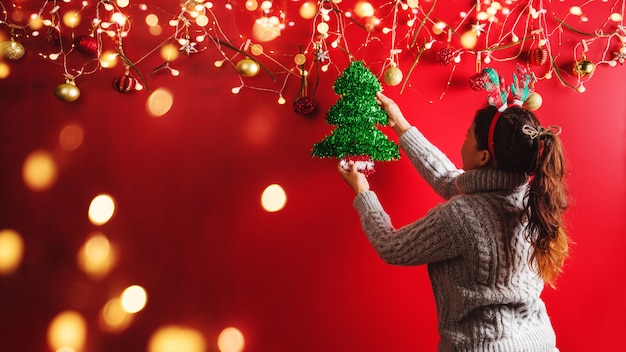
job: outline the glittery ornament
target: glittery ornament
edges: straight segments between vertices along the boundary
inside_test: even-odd
[[[115,90],[121,93],[129,93],[135,91],[136,83],[137,83],[136,79],[126,73],[125,75],[115,77],[112,82],[112,85]]]
[[[435,60],[442,65],[445,66],[451,65],[454,61],[454,51],[450,48],[446,47],[437,51],[435,54]]]
[[[306,96],[303,96],[299,98],[293,103],[293,110],[300,115],[304,116],[308,115],[312,113],[317,109],[317,105],[315,101],[311,98]]]
[[[484,86],[486,79],[485,75],[481,72],[475,74],[471,76],[469,80],[469,84],[472,90],[480,91],[484,89]]]
[[[384,82],[390,86],[396,86],[401,83],[403,78],[403,74],[401,70],[397,67],[394,65],[390,65],[384,72],[383,76]]]
[[[312,151],[312,156],[323,158],[330,157],[341,159],[352,157],[367,158],[373,160],[395,160],[400,157],[398,146],[376,127],[379,125],[388,125],[388,116],[376,100],[376,93],[382,89],[377,77],[360,61],[353,61],[334,82],[333,89],[340,99],[327,111],[326,123],[337,127],[320,142],[315,144]],[[373,164],[372,166],[367,173],[373,172]],[[363,170],[358,170],[368,175]]]
[[[78,87],[72,82],[67,82],[57,86],[54,91],[56,98],[62,101],[69,102],[73,102],[77,100],[80,96],[80,91]]]
[[[260,69],[260,65],[255,61],[249,58],[247,58],[240,60],[236,65],[236,71],[241,75],[247,77],[253,77],[257,75],[259,73]]]
[[[98,42],[96,38],[90,35],[80,35],[75,38],[74,43],[76,49],[81,53],[89,55],[93,55],[97,54],[98,50]]]
[[[589,75],[590,74],[594,71],[595,65],[591,61],[584,58],[581,60],[576,62],[573,67],[573,72],[578,75],[583,76]]]
[[[523,107],[531,111],[535,111],[539,109],[541,107],[542,103],[542,97],[539,93],[535,92],[532,92],[524,102]]]
[[[529,62],[534,65],[538,66],[542,66],[543,65],[547,62],[548,56],[548,52],[546,48],[542,47],[538,47],[531,49],[528,54],[529,56]]]
[[[0,52],[4,58],[15,61],[21,59],[25,55],[26,51],[23,45],[13,39],[0,43]]]

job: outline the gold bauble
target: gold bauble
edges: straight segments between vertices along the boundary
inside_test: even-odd
[[[25,54],[25,49],[23,45],[15,40],[11,39],[11,40],[0,43],[0,52],[4,58],[11,60],[18,60],[22,58]]]
[[[243,76],[248,77],[253,77],[257,75],[259,73],[260,69],[260,65],[255,61],[249,58],[247,58],[239,61],[236,65],[236,71]]]
[[[531,111],[535,111],[539,109],[541,107],[542,103],[542,96],[536,92],[532,92],[524,102],[523,107]]]
[[[403,78],[403,74],[401,70],[397,67],[393,65],[389,67],[384,71],[383,78],[385,83],[391,86],[395,86],[401,83]]]
[[[574,73],[580,75],[580,76],[584,76],[588,75],[592,73],[595,67],[594,63],[589,60],[585,59],[581,59],[583,60],[578,61],[574,64],[573,69]]]
[[[59,85],[55,88],[54,93],[59,100],[67,102],[73,102],[77,100],[80,96],[80,91],[78,87],[72,82],[68,82]]]

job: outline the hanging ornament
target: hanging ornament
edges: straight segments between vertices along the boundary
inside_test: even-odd
[[[23,45],[11,38],[11,40],[0,43],[0,52],[4,58],[15,61],[21,59],[25,55],[26,51]]]
[[[46,36],[46,40],[52,45],[55,46],[59,46],[60,44],[60,34],[58,29],[53,27],[50,27],[47,32]]]
[[[96,38],[90,35],[80,35],[75,38],[74,43],[75,48],[80,52],[87,55],[93,55],[97,54],[98,50],[98,42]]]
[[[385,83],[390,86],[396,86],[401,83],[403,78],[403,74],[401,70],[397,67],[395,63],[393,63],[384,71],[383,78]]]
[[[469,80],[469,84],[472,90],[479,91],[483,90],[486,78],[482,71],[471,76]]]
[[[435,60],[439,63],[444,66],[448,66],[452,64],[454,61],[454,52],[451,48],[447,47],[437,51],[435,54]]]
[[[73,81],[67,80],[66,79],[66,83],[58,85],[55,89],[54,92],[55,95],[59,100],[67,102],[73,102],[77,100],[80,96],[80,90]]]
[[[113,88],[117,91],[121,93],[129,93],[135,91],[136,83],[137,85],[137,80],[128,74],[123,74],[125,75],[118,76],[113,79],[112,84]]]
[[[317,103],[311,98],[307,96],[302,96],[294,101],[293,106],[293,110],[300,115],[305,116],[313,113],[317,108]]]
[[[573,69],[574,73],[580,76],[585,76],[590,74],[593,73],[595,66],[591,61],[583,57],[584,58],[578,61],[574,64]]]
[[[542,103],[542,97],[539,93],[535,92],[532,92],[524,102],[523,107],[531,111],[535,111],[539,109],[541,107]]]
[[[243,76],[248,77],[253,77],[257,75],[259,73],[260,69],[260,65],[255,61],[249,58],[247,58],[240,60],[236,65],[236,71]]]
[[[531,49],[528,54],[530,63],[537,66],[541,66],[545,64],[547,62],[548,56],[548,51],[546,48],[542,47],[538,47]]]

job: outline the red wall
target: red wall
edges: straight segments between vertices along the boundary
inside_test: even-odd
[[[437,340],[435,307],[425,267],[405,268],[382,264],[368,244],[352,206],[352,193],[335,172],[335,160],[312,159],[309,150],[332,128],[324,122],[324,113],[337,99],[331,84],[348,60],[338,48],[330,51],[335,67],[321,75],[314,99],[320,104],[317,114],[305,118],[294,113],[290,105],[298,92],[299,78],[289,77],[285,89],[286,105],[277,105],[278,94],[250,87],[268,87],[279,90],[286,76],[278,68],[274,83],[265,72],[245,81],[246,87],[236,96],[229,91],[240,82],[231,67],[215,68],[212,63],[221,56],[211,45],[203,53],[179,58],[171,64],[181,72],[179,78],[160,72],[149,79],[151,88],[165,87],[174,93],[174,106],[165,116],[156,119],[146,112],[147,91],[124,95],[111,89],[111,78],[124,70],[102,70],[76,79],[82,93],[79,100],[70,104],[56,99],[52,89],[63,81],[63,66],[43,60],[30,50],[21,61],[7,61],[12,73],[0,82],[0,228],[16,229],[25,240],[25,258],[17,272],[0,278],[0,350],[44,351],[47,325],[60,310],[77,309],[88,319],[90,351],[143,351],[151,332],[165,324],[185,324],[201,330],[213,352],[217,335],[226,326],[236,326],[246,337],[246,351],[435,351]],[[573,197],[568,219],[574,246],[556,290],[546,288],[544,296],[561,351],[622,351],[622,335],[626,322],[626,262],[624,256],[626,225],[626,67],[601,65],[585,83],[586,92],[580,93],[559,83],[555,78],[536,83],[544,103],[537,113],[545,125],[559,124],[570,162],[569,183]],[[410,86],[400,95],[400,88],[385,86],[385,92],[399,102],[410,121],[460,165],[459,149],[475,109],[484,104],[484,94],[469,90],[466,79],[476,70],[473,60],[466,56],[454,69],[433,63],[426,52],[410,79]],[[397,227],[414,220],[440,201],[418,176],[405,157],[396,162],[380,163],[370,181]],[[149,303],[127,330],[116,334],[100,332],[95,321],[102,303],[133,282],[148,290]],[[115,270],[103,280],[91,281],[75,266],[75,252],[94,229],[103,231],[121,253]],[[62,171],[53,187],[40,193],[29,190],[21,179],[21,167],[27,155],[38,147],[54,151]],[[265,48],[292,68],[291,57],[311,39],[309,23],[302,20]],[[348,27],[351,52],[378,73],[390,46],[375,41],[362,48],[366,36],[355,26]],[[118,208],[113,220],[100,228],[90,224],[85,214],[92,198],[101,192],[114,195]],[[137,60],[165,39],[149,37],[138,19],[126,42],[126,55]],[[287,192],[287,206],[273,214],[263,211],[258,201],[265,186],[278,182]],[[78,150],[65,153],[58,148],[58,132],[70,121],[83,127],[86,139]],[[578,35],[566,30],[552,38],[559,50],[562,67],[568,67]],[[592,21],[584,24],[569,16],[569,23],[587,29],[603,24],[609,11],[606,3],[585,6],[584,11]],[[243,11],[223,23],[225,30],[246,32],[251,17]],[[146,75],[162,62],[155,53],[137,65]],[[402,70],[406,72],[416,51],[405,50],[400,57]],[[456,18],[459,11],[438,5],[438,18]],[[519,59],[494,65],[509,76]],[[605,48],[601,43],[591,47],[590,58],[596,62]],[[157,2],[171,14],[177,14],[177,5],[163,0]],[[284,8],[297,9],[296,3],[285,3]]]

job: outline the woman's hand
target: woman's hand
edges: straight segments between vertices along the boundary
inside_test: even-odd
[[[403,115],[399,107],[395,102],[395,101],[389,98],[382,93],[378,91],[376,95],[377,100],[388,115],[389,122],[389,126],[400,136],[412,126],[410,124]]]
[[[345,180],[355,193],[357,195],[365,191],[368,191],[370,188],[369,182],[364,174],[358,171],[354,161],[348,161],[348,170],[344,169],[341,163],[338,163],[337,167],[338,171],[343,179]]]

